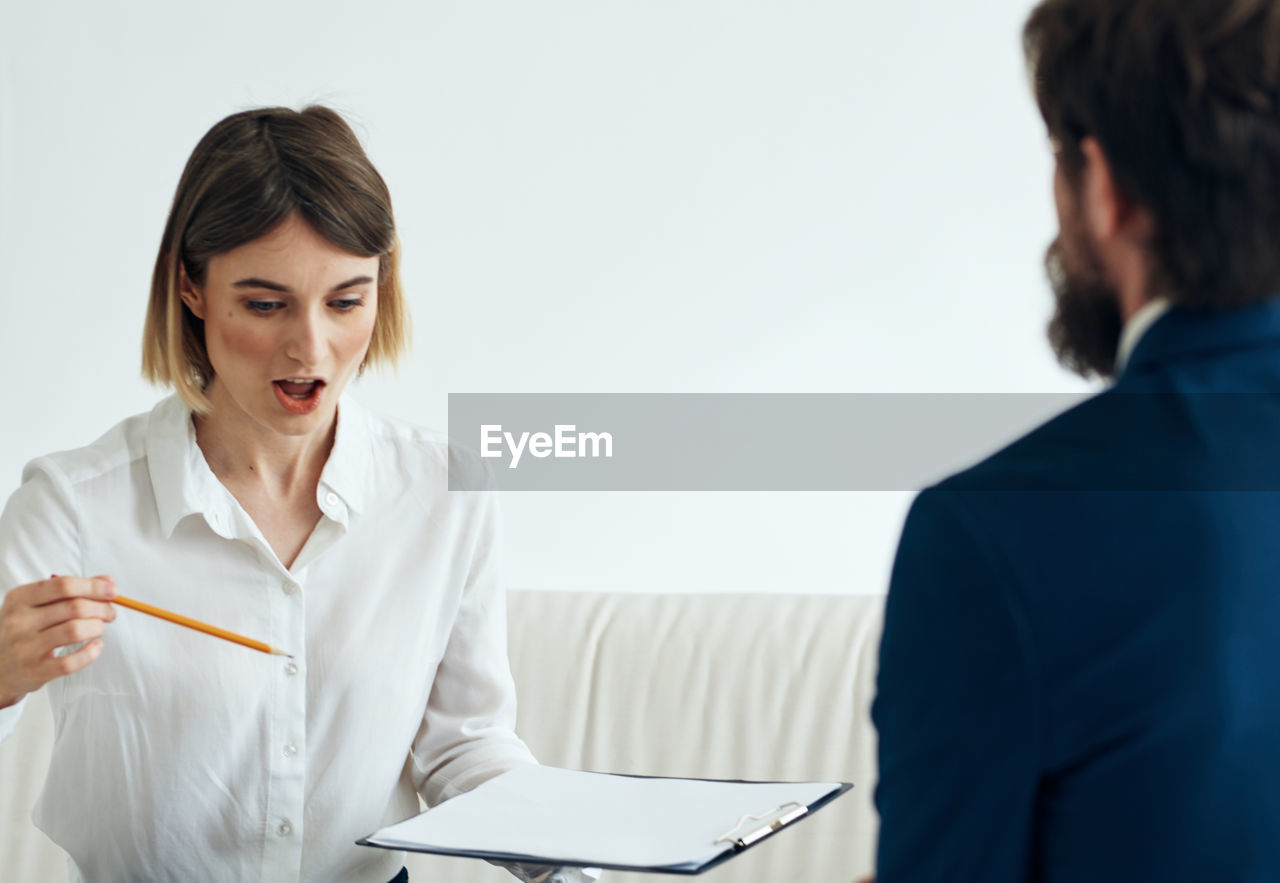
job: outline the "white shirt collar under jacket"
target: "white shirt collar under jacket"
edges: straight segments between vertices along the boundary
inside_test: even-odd
[[[1171,306],[1168,300],[1156,298],[1143,305],[1124,325],[1118,347],[1114,376],[1120,375],[1141,338],[1146,332]]]

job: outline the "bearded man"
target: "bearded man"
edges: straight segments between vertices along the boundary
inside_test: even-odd
[[[1280,881],[1280,0],[1044,0],[1026,23],[1023,44],[1056,159],[1054,190],[1061,231],[1046,260],[1057,303],[1048,336],[1061,362],[1073,371],[1115,380],[1107,390],[1059,416],[978,465],[924,491],[914,503],[903,531],[889,591],[874,717],[880,740],[878,881],[1141,883],[1145,881]]]

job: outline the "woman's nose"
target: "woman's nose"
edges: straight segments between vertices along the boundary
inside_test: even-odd
[[[324,333],[322,316],[306,310],[295,316],[289,324],[288,337],[286,343],[286,355],[306,367],[313,368],[319,366],[324,350]]]

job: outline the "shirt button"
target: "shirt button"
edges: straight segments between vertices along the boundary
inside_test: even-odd
[[[283,746],[283,754],[287,757],[292,757],[297,754],[298,750],[294,743],[288,743]]]
[[[282,587],[284,593],[291,596],[297,593],[300,587],[296,583],[290,582],[285,582]]]
[[[289,676],[293,676],[297,674],[298,670],[298,666],[293,662],[291,661],[286,663],[284,667],[285,674]]]
[[[340,501],[335,493],[330,492],[326,494],[325,500],[330,506],[335,505]]]
[[[281,837],[286,837],[292,834],[294,828],[288,819],[281,821],[277,828],[277,834]]]

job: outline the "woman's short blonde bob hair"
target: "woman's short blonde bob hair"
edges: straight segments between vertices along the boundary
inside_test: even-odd
[[[338,113],[324,106],[308,106],[300,112],[278,106],[239,112],[220,121],[199,141],[180,178],[155,265],[143,337],[142,373],[151,382],[172,386],[195,413],[207,413],[212,407],[204,392],[214,373],[206,351],[203,324],[183,303],[179,294],[182,269],[197,287],[204,283],[209,259],[263,236],[295,213],[332,244],[355,255],[380,258],[376,318],[371,342],[361,369],[372,365],[395,364],[408,342],[408,317],[399,275],[399,248],[389,191],[349,126]]]

